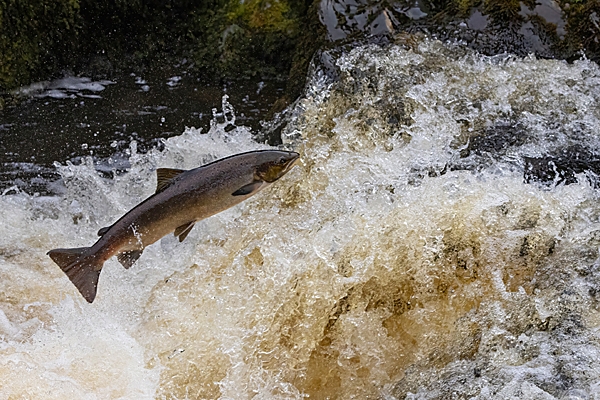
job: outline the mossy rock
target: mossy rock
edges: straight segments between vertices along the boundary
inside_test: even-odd
[[[58,69],[73,48],[77,39],[78,27],[81,22],[79,15],[79,0],[31,0],[27,1],[5,0],[0,0],[0,90],[5,90],[29,83],[32,80],[47,76]]]
[[[312,0],[297,1],[281,0],[218,0],[195,2],[190,0],[166,1],[117,0],[113,2],[98,2],[90,0],[0,0],[0,91],[6,94],[9,90],[36,80],[49,79],[65,70],[97,77],[107,77],[119,71],[143,72],[148,69],[171,67],[185,57],[197,72],[216,79],[258,77],[286,79],[292,67],[300,38],[307,33],[303,28]],[[311,43],[311,53],[317,47],[314,39]],[[318,20],[316,9],[312,9],[314,19]]]
[[[137,72],[176,65],[183,57],[190,61],[187,65],[206,78],[221,79],[253,78],[288,79],[288,87],[285,97],[273,110],[280,110],[298,95],[303,87],[309,63],[316,49],[325,46],[325,28],[319,20],[321,2],[317,0],[216,0],[200,2],[189,0],[116,0],[112,3],[87,0],[0,0],[0,94],[36,80],[48,79],[66,70],[94,77],[108,77],[119,72]],[[424,0],[419,3],[427,16],[413,21],[406,12],[390,6],[389,1],[360,5],[373,20],[378,9],[394,15],[395,31],[433,31],[440,39],[462,39],[484,54],[513,53],[520,56],[533,53],[541,57],[576,59],[583,53],[592,60],[600,60],[600,0],[558,0],[551,4],[560,8],[561,28],[546,20],[536,9],[541,3],[531,0]],[[487,22],[483,29],[468,29],[469,20],[478,11]],[[349,40],[365,36],[366,32],[348,33]],[[521,33],[525,29],[534,42]],[[345,15],[340,15],[339,21],[345,21]],[[349,32],[355,27],[343,27]]]

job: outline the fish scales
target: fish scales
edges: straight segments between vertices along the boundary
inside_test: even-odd
[[[105,261],[115,255],[125,268],[129,268],[141,255],[145,248],[173,231],[182,242],[193,227],[194,223],[234,206],[267,187],[287,173],[299,158],[299,153],[277,150],[261,150],[234,155],[188,171],[169,169],[157,169],[157,192],[145,200],[128,212],[110,227],[102,228],[98,233],[101,237],[92,247],[59,249],[50,250],[48,254],[64,271],[86,300],[91,303],[95,299],[100,272]]]

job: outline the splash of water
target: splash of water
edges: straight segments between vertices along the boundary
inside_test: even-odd
[[[89,306],[45,254],[48,248],[90,245],[98,228],[109,224],[154,190],[153,171],[156,167],[192,168],[216,158],[258,148],[249,130],[236,125],[225,103],[223,119],[214,122],[206,135],[192,128],[164,142],[165,150],[140,155],[131,147],[131,171],[108,180],[98,176],[90,162],[59,167],[68,190],[61,198],[30,197],[23,193],[2,196],[0,234],[0,355],[0,397],[87,398],[328,398],[533,398],[590,397],[598,394],[598,308],[600,207],[593,172],[576,170],[572,181],[524,180],[527,158],[553,157],[577,146],[593,154],[598,145],[600,74],[597,65],[584,59],[573,64],[532,58],[486,57],[459,47],[412,36],[394,46],[362,46],[338,57],[339,80],[334,82],[316,72],[282,134],[286,144],[302,153],[302,163],[268,190],[236,207],[199,223],[183,244],[171,236],[148,248],[133,269],[125,270],[112,259],[105,265],[96,302]]]

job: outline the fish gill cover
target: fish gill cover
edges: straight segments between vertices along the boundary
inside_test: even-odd
[[[214,122],[207,135],[192,128],[164,142],[164,150],[141,155],[131,148],[131,171],[108,180],[98,176],[91,164],[59,166],[68,191],[60,198],[32,197],[22,193],[0,197],[0,398],[132,398],[185,399],[208,398],[390,398],[433,399],[458,398],[589,398],[600,394],[599,344],[600,218],[596,174],[599,120],[600,72],[596,64],[585,59],[569,64],[561,61],[482,55],[464,48],[411,35],[384,46],[368,45],[322,56],[334,64],[336,77],[316,66],[303,96],[288,112],[289,122],[281,133],[286,146],[302,153],[302,162],[275,185],[237,207],[198,223],[184,243],[171,236],[148,248],[135,267],[125,271],[114,259],[106,263],[96,303],[88,305],[44,252],[53,247],[87,245],[98,231],[153,191],[155,167],[190,168],[233,153],[266,147],[253,141],[250,130],[236,125],[233,112],[224,101],[225,123]]]

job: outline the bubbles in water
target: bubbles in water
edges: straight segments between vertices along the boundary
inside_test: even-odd
[[[68,191],[60,198],[30,197],[23,193],[2,196],[0,256],[0,369],[10,384],[0,387],[2,396],[60,398],[70,393],[108,398],[304,398],[532,398],[593,397],[597,394],[598,258],[600,212],[592,162],[597,152],[599,73],[596,64],[583,60],[571,64],[531,58],[485,57],[466,49],[412,36],[385,47],[363,46],[336,57],[337,82],[316,70],[304,97],[289,111],[290,121],[281,133],[286,145],[302,153],[301,162],[278,183],[238,206],[198,223],[184,243],[171,236],[146,249],[137,264],[127,271],[112,259],[105,264],[96,301],[89,306],[44,253],[54,247],[90,246],[99,227],[107,226],[153,191],[156,167],[189,169],[227,155],[260,148],[247,128],[235,125],[235,113],[225,100],[206,135],[193,128],[163,142],[164,149],[138,155],[135,144],[130,147],[130,171],[109,179],[97,175],[91,160],[58,166]],[[544,166],[526,183],[526,168],[531,159],[552,160],[571,174],[568,179],[545,179],[550,170]]]

